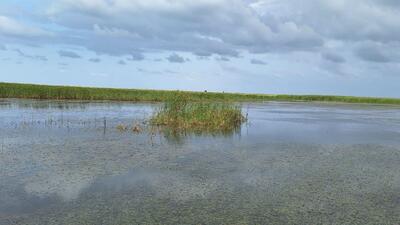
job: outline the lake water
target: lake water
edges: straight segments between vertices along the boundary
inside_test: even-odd
[[[128,131],[122,132],[115,128],[120,124],[142,124],[159,105],[103,102],[90,103],[76,102],[20,100],[2,99],[0,103],[0,225],[81,225],[176,224],[294,224],[305,225],[328,224],[353,225],[357,224],[396,225],[400,224],[400,107],[390,106],[304,103],[278,103],[274,102],[243,104],[243,112],[248,113],[249,123],[242,126],[241,130],[231,135],[192,135],[172,137],[145,129],[139,133]]]

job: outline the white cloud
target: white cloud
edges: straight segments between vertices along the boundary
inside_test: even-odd
[[[227,65],[243,62],[247,65],[256,59],[268,59],[269,66],[252,66],[253,70],[272,69],[276,67],[291,67],[278,73],[281,79],[293,79],[293,73],[297,76],[312,74],[316,77],[344,75],[356,75],[360,77],[386,76],[399,74],[400,53],[400,2],[394,0],[220,0],[47,0],[53,4],[43,6],[42,10],[47,12],[38,19],[27,15],[19,16],[19,20],[2,16],[0,23],[0,42],[8,47],[22,43],[33,46],[50,46],[49,49],[83,49],[92,51],[105,62],[108,54],[126,62],[139,61],[145,65],[154,59],[155,66],[172,66],[168,62],[185,62],[188,58],[192,59],[191,63],[178,65],[184,69],[191,71],[201,68],[208,63]],[[46,31],[23,24],[24,20],[37,27],[45,27],[55,33],[50,39],[39,35]],[[236,75],[246,77],[256,74],[244,70]],[[74,54],[60,54],[66,56],[85,56],[84,52],[78,52]],[[301,70],[292,67],[295,63],[300,65]],[[147,69],[147,74],[157,70]],[[173,55],[174,51],[185,56]],[[216,73],[211,66],[209,73]],[[188,72],[179,71],[183,74]]]
[[[392,41],[398,41],[400,38],[400,4],[395,4],[390,0],[383,1],[379,0],[354,0],[350,1],[344,0],[282,0],[278,1],[272,0],[262,0],[252,4],[252,7],[263,17],[265,22],[270,25],[279,24],[285,21],[308,27],[326,38],[346,40],[352,41],[369,40],[385,42]]]
[[[263,22],[257,13],[246,3],[240,0],[183,0],[179,1],[161,0],[150,1],[138,0],[133,1],[121,0],[62,0],[54,3],[48,12],[54,22],[68,28],[85,32],[84,40],[79,40],[81,44],[97,52],[113,54],[129,54],[138,50],[145,51],[164,50],[190,52],[195,54],[208,55],[217,54],[222,55],[237,56],[239,52],[245,50],[253,52],[259,52],[287,50],[306,50],[322,45],[322,38],[309,27],[291,22],[284,22],[277,25],[277,29],[273,30],[270,26]],[[107,45],[106,42],[114,45]]]
[[[31,37],[50,36],[53,34],[52,33],[45,31],[41,29],[32,27],[25,25],[22,24],[8,17],[0,15],[0,35],[3,34],[3,35],[12,36]]]

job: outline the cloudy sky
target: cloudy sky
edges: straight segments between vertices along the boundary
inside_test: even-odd
[[[400,1],[395,0],[192,0],[0,0],[0,81],[11,82],[133,88],[173,89],[268,93],[325,94],[400,97]]]

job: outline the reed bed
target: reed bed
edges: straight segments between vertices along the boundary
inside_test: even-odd
[[[131,89],[96,88],[84,87],[60,86],[39,85],[10,83],[0,83],[0,98],[16,98],[39,99],[72,100],[86,100],[90,101],[99,100],[122,101],[149,102],[163,102],[174,97],[178,91],[147,90]],[[311,95],[277,95],[255,94],[226,93],[206,92],[178,92],[187,94],[194,101],[234,101],[238,102],[249,101],[293,101],[316,102],[360,103],[381,104],[391,104],[400,105],[400,98],[383,98],[363,97],[341,96]]]
[[[205,132],[210,133],[230,133],[240,128],[240,127],[247,119],[242,113],[241,107],[229,102],[212,102],[208,101],[200,102],[192,101],[189,95],[182,93],[180,93],[165,102],[163,106],[157,111],[154,114],[149,123],[156,126],[163,126],[173,131],[182,132],[188,132],[201,133]]]

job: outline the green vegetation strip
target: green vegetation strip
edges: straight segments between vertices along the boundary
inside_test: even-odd
[[[36,85],[28,84],[4,83],[0,83],[0,98],[17,98],[40,99],[73,100],[103,100],[126,101],[153,101],[158,102],[165,101],[172,98],[178,92],[174,91],[148,90],[130,89],[95,88],[83,87],[61,86]],[[390,98],[377,98],[361,97],[339,96],[309,95],[273,95],[251,94],[223,93],[207,92],[181,92],[190,96],[192,100],[228,101],[309,101],[332,102],[357,103],[388,104],[400,104],[400,99]]]

